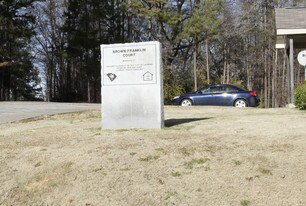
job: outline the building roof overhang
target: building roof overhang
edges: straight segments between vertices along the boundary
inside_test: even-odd
[[[294,48],[306,48],[306,7],[301,7],[303,8],[289,8],[275,9],[276,26],[277,40],[276,44],[276,48],[284,48],[284,49],[288,48],[288,39],[293,39],[294,44]]]

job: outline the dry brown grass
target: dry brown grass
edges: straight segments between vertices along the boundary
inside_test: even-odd
[[[166,128],[159,130],[144,129],[120,130],[101,130],[100,111],[48,116],[15,123],[0,125],[0,205],[197,205],[297,205],[301,206],[306,205],[306,112],[290,109],[240,109],[220,107],[165,107]]]

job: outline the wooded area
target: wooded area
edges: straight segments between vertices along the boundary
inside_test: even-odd
[[[287,102],[287,68],[284,51],[276,52],[275,47],[276,38],[274,9],[295,6],[306,6],[306,1],[302,0],[124,0],[45,0],[41,1],[35,0],[20,1],[16,0],[0,0],[0,100],[37,100],[75,102],[101,102],[100,51],[100,44],[149,41],[161,41],[163,52],[164,88],[165,103],[169,103],[170,99],[183,92],[191,92],[199,86],[209,83],[230,83],[253,89],[257,91],[265,107],[275,107],[284,106]],[[296,86],[303,81],[303,70],[296,64],[295,74]]]

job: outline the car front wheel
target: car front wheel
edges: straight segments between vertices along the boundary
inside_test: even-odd
[[[234,106],[238,108],[242,108],[247,107],[247,105],[246,101],[242,99],[239,99],[235,101]]]
[[[189,99],[185,99],[183,100],[182,100],[180,105],[183,106],[192,106],[192,101]]]

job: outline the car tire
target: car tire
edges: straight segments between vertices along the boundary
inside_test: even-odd
[[[190,99],[183,99],[180,104],[182,106],[192,106],[193,103],[192,102]]]
[[[234,106],[238,108],[243,108],[248,106],[246,101],[242,99],[238,99],[234,102]]]

